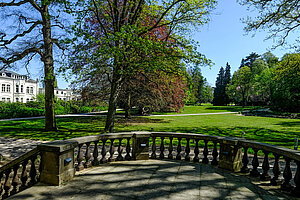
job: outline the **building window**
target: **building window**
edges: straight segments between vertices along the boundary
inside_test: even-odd
[[[2,92],[5,92],[5,84],[2,84]]]
[[[33,101],[33,99],[30,99],[30,101]]]
[[[61,94],[63,94],[63,91],[61,91]]]
[[[23,93],[23,85],[21,85],[21,89],[20,87],[21,90],[21,93]]]
[[[23,102],[23,98],[21,98],[20,102],[24,103]]]
[[[7,102],[10,102],[10,98],[7,98]]]
[[[19,102],[19,98],[16,98],[16,102]]]
[[[33,87],[30,87],[30,93],[33,94]]]
[[[8,92],[10,93],[10,85],[7,85],[7,89],[6,87],[7,91]]]
[[[19,85],[16,85],[16,93],[19,93]]]
[[[59,91],[56,91],[56,94],[59,94]]]
[[[29,87],[26,88],[26,93],[29,94]],[[28,100],[29,100],[29,99],[28,98]]]
[[[2,101],[5,102],[5,98],[2,98]]]
[[[27,97],[26,102],[29,102],[29,98],[28,99]]]

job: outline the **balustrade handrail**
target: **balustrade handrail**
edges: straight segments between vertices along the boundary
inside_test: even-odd
[[[16,164],[21,163],[25,160],[28,159],[34,155],[38,154],[39,152],[38,148],[36,146],[34,149],[30,150],[30,151],[25,153],[19,157],[2,166],[1,168],[0,166],[0,173],[5,171],[6,170],[11,168],[16,165]]]
[[[245,138],[227,137],[221,136],[206,135],[202,134],[188,133],[165,132],[149,132],[145,131],[143,132],[130,132],[108,133],[99,135],[79,137],[77,138],[68,139],[68,141],[75,141],[79,144],[83,144],[88,142],[92,142],[105,139],[127,138],[131,138],[135,135],[138,137],[144,135],[148,135],[152,137],[163,137],[184,138],[195,139],[212,141],[216,141],[220,143],[225,142],[223,141],[229,142],[233,142],[239,146],[255,148],[261,150],[287,157],[294,160],[300,161],[300,151],[278,146],[265,143],[258,142],[250,140],[246,140]]]

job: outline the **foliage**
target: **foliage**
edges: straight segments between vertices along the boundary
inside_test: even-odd
[[[216,81],[216,87],[214,91],[214,95],[213,102],[214,105],[225,105],[229,103],[229,97],[226,93],[226,89],[228,84],[229,84],[231,79],[231,75],[230,70],[231,68],[228,62],[227,61],[225,72],[223,67],[221,67]]]
[[[286,110],[292,112],[300,112],[300,54],[286,54],[282,59],[278,66],[275,69],[275,78],[274,76],[275,87],[273,97],[273,104],[278,108],[282,110]]]
[[[252,66],[255,60],[259,58],[261,56],[257,54],[258,53],[253,52],[247,56],[246,56],[245,60],[244,57],[241,62],[240,68],[245,67],[243,66],[248,66],[252,71]]]
[[[250,68],[247,66],[245,66],[241,68],[234,73],[233,76],[231,84],[228,88],[228,95],[235,98],[235,101],[239,101],[238,99],[240,98],[241,103],[244,107],[249,101],[251,85],[252,75]]]
[[[100,71],[108,75],[108,82],[110,83],[109,100],[109,113],[107,117],[106,130],[112,130],[113,128],[116,105],[124,83],[132,75],[142,70],[148,73],[155,73],[158,69],[168,73],[177,72],[178,67],[182,67],[184,63],[193,63],[196,65],[207,63],[207,59],[196,51],[195,44],[190,40],[185,37],[190,28],[196,27],[207,22],[209,11],[215,7],[216,1],[212,0],[191,1],[187,2],[181,1],[164,1],[160,2],[154,1],[113,1],[109,0],[105,1],[100,1],[93,0],[89,1],[79,1],[77,16],[78,21],[75,24],[74,29],[76,37],[76,41],[75,52],[70,57],[72,68],[80,72],[80,77],[93,71]],[[173,63],[177,63],[182,61],[181,65],[175,65],[174,68],[167,68]],[[160,27],[165,28],[163,36],[160,33]]]
[[[6,102],[8,103],[2,102],[0,102],[0,119],[16,118],[25,117],[31,117],[40,116],[44,115],[45,112],[44,109],[28,107],[24,106],[26,105],[22,103],[12,103]]]
[[[0,102],[0,119],[18,118],[23,117],[30,117],[43,116],[45,113],[45,104],[41,101],[30,101],[32,102],[23,103],[13,102],[15,103],[4,102]],[[89,113],[93,111],[100,111],[107,110],[107,106],[91,106],[83,104],[81,101],[68,101],[66,102],[61,100],[57,100],[55,104],[55,114],[58,115],[70,114],[85,113]]]

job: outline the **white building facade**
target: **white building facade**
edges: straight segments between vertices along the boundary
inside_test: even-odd
[[[81,96],[82,95],[74,93],[74,91],[70,89],[63,89],[55,88],[54,91],[54,93],[58,100],[68,101],[73,100],[80,100]],[[43,88],[39,88],[39,93],[45,94],[43,93],[45,93],[45,89]]]
[[[30,79],[29,76],[17,74],[17,73],[11,71],[3,70],[5,71],[0,71],[0,101],[9,102],[20,102],[25,103],[29,101],[33,101],[38,93],[39,87],[39,81]]]

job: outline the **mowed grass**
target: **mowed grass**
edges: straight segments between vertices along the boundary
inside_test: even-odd
[[[156,115],[165,115],[184,114],[190,114],[207,113],[226,112],[237,112],[245,110],[250,110],[262,108],[263,107],[258,107],[248,106],[244,107],[240,106],[214,106],[211,104],[204,104],[201,106],[186,106],[182,109],[180,109],[180,112],[172,112],[160,113],[154,112],[151,114]]]
[[[265,117],[245,116],[234,114],[224,114],[220,115],[185,116],[168,116],[164,117],[160,116],[150,117],[134,117],[128,120],[121,117],[116,117],[115,132],[128,131],[150,131],[152,127],[154,131],[190,132],[212,135],[222,136],[241,137],[242,132],[245,132],[246,139],[282,146],[289,148],[293,148],[293,142],[295,137],[300,137],[300,119],[294,119],[270,118]],[[43,130],[45,121],[42,119],[0,122],[0,136],[44,140],[60,140],[89,135],[93,135],[102,134],[105,126],[105,116],[97,116],[95,117],[75,117],[57,118],[57,124],[59,128],[58,132],[47,132]]]

